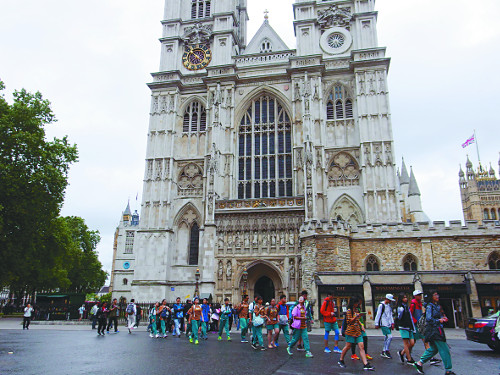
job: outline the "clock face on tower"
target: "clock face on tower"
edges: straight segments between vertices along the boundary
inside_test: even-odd
[[[208,66],[211,61],[212,57],[212,53],[208,45],[195,45],[193,46],[187,46],[182,58],[183,64],[187,69],[192,71],[199,70],[203,69]]]

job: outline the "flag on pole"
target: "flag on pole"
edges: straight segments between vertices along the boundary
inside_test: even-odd
[[[466,142],[462,144],[462,147],[465,148],[474,143],[475,143],[475,134],[470,137],[470,138],[466,140]]]

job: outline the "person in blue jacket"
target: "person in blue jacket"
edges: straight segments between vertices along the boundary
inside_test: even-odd
[[[207,334],[207,327],[209,323],[211,314],[210,307],[206,298],[203,299],[202,307],[201,328],[201,338],[205,340],[207,340],[208,339]]]
[[[176,302],[173,307],[173,311],[174,325],[175,325],[174,330],[174,336],[178,336],[180,339],[180,331],[181,321],[183,318],[184,310],[184,306],[185,305],[181,304],[181,300],[180,297],[177,297]]]

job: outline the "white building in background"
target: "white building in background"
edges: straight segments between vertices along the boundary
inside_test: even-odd
[[[120,222],[115,232],[113,251],[113,259],[111,277],[109,291],[112,291],[113,298],[118,298],[125,297],[128,301],[131,297],[131,284],[133,280],[135,259],[134,248],[136,234],[139,227],[139,215],[137,211],[132,214],[129,203],[122,215]]]
[[[297,50],[290,49],[273,29],[267,16],[255,36],[247,43],[247,0],[166,0],[161,47],[160,68],[149,85],[152,95],[140,225],[134,224],[129,208],[117,230],[112,281],[113,297],[131,297],[141,301],[192,297],[195,289],[195,272],[200,271],[200,291],[220,300],[227,296],[236,301],[243,293],[246,270],[248,274],[246,286],[249,294],[259,293],[266,298],[283,293],[294,299],[302,288],[309,288],[311,281],[303,282],[303,228],[330,221],[352,225],[425,220],[415,176],[409,176],[404,162],[399,177],[396,172],[387,78],[390,60],[377,42],[377,14],[374,0],[314,1],[297,0],[293,5]]]

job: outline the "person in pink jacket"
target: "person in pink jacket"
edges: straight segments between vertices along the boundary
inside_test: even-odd
[[[310,348],[307,330],[307,326],[306,322],[307,318],[306,313],[306,309],[304,303],[304,297],[301,296],[299,299],[299,303],[292,311],[292,315],[293,319],[292,328],[294,329],[293,333],[293,337],[287,348],[288,355],[292,355],[292,349],[295,344],[302,338],[306,352],[306,358],[312,358],[313,354],[311,353]]]

